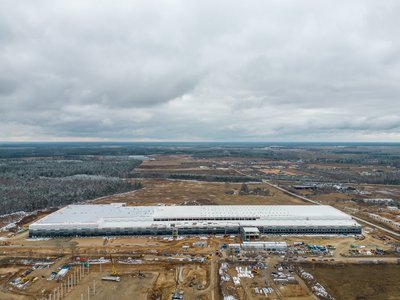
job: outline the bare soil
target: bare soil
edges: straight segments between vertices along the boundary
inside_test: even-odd
[[[305,202],[276,190],[263,183],[255,184],[248,184],[249,189],[254,189],[257,187],[269,190],[269,196],[253,195],[239,195],[239,191],[241,187],[241,183],[216,183],[192,181],[167,180],[159,179],[146,179],[142,181],[144,188],[133,192],[101,198],[95,203],[103,203],[124,202],[130,205],[152,205],[165,204],[194,205],[198,204],[207,205],[241,205],[245,204],[254,205],[267,205],[271,204],[292,205],[308,205]]]
[[[371,299],[378,300],[389,300],[400,299],[400,288],[399,284],[400,272],[400,265],[389,264],[387,265],[362,265],[348,264],[340,266],[336,265],[314,264],[315,265],[303,267],[305,270],[313,275],[319,283],[321,283],[331,294],[336,299],[341,299],[367,300]]]

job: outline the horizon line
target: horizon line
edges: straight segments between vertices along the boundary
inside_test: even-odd
[[[264,141],[260,140],[255,141],[235,140],[225,140],[221,141],[215,140],[137,140],[139,141],[131,140],[72,140],[23,140],[19,141],[11,140],[0,140],[0,144],[5,143],[14,143],[18,144],[27,143],[365,143],[378,144],[382,143],[393,144],[400,144],[400,141],[370,141],[358,140],[350,141],[346,140],[326,141],[328,140],[310,141],[307,140],[303,141],[290,140],[284,141],[280,141],[268,140]]]

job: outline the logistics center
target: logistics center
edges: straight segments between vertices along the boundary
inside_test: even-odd
[[[301,235],[316,234],[320,235],[335,234],[361,234],[361,226],[347,214],[327,205],[231,205],[199,206],[126,206],[120,203],[100,205],[70,205],[48,215],[29,226],[29,237],[60,236],[110,236],[133,235],[165,235],[218,234],[241,234],[244,240],[256,239],[262,234],[297,234]]]

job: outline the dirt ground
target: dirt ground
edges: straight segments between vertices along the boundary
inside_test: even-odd
[[[303,173],[293,169],[279,169],[272,168],[268,169],[262,169],[261,172],[265,174],[272,174],[279,175],[277,174],[284,175],[302,175]]]
[[[271,188],[265,184],[248,184],[249,189],[261,188],[269,192],[269,196],[255,195],[240,195],[239,191],[241,187],[242,183],[222,183],[195,181],[156,179],[141,179],[144,189],[128,193],[106,197],[93,201],[97,203],[125,202],[129,205],[150,205],[165,204],[194,205],[198,204],[207,205],[238,205],[247,204],[252,205],[284,204],[308,205],[305,202],[285,194],[277,190]],[[183,171],[188,173],[205,174],[241,175],[234,170],[225,166],[223,159],[214,160],[204,159],[197,159],[187,155],[154,155],[155,160],[144,161],[137,170],[141,171],[162,172],[168,171],[182,173]]]
[[[280,299],[303,300],[313,300],[317,299],[302,279],[295,274],[290,275],[295,277],[297,282],[292,284],[280,284],[274,281],[271,272],[277,272],[277,266],[279,263],[279,258],[269,256],[261,262],[267,267],[262,269],[258,269],[259,274],[251,278],[241,277],[239,284],[235,284],[231,281],[221,281],[221,288],[225,294],[233,296],[237,299],[243,300],[246,299],[254,300],[269,299]],[[255,263],[253,262],[229,262],[228,267],[227,274],[233,278],[238,276],[237,268],[247,268],[250,270]],[[256,290],[260,291],[263,288],[269,288],[273,291],[266,296],[263,292],[256,294]]]
[[[341,299],[345,300],[349,299],[366,300],[372,299],[377,300],[389,300],[400,299],[400,289],[399,285],[400,271],[400,265],[389,264],[387,265],[358,265],[348,264],[340,266],[334,265],[315,264],[310,266],[304,266],[305,270],[313,275],[331,294],[336,299]]]
[[[117,268],[121,279],[120,282],[103,281],[101,278],[111,273],[111,268],[109,264],[103,266],[101,272],[99,265],[93,265],[89,274],[82,279],[65,298],[70,300],[79,299],[88,299],[88,292],[91,299],[117,300],[132,299],[147,299],[151,300],[160,299],[171,299],[171,295],[175,292],[182,291],[188,299],[194,299],[203,292],[196,287],[199,282],[202,287],[206,287],[209,282],[206,266],[183,264],[159,263],[160,264],[140,265],[123,265],[119,264]]]
[[[109,274],[105,272],[101,273],[97,273],[92,272],[81,281],[64,299],[69,300],[82,299],[88,299],[88,290],[90,299],[118,300],[129,299],[146,299],[148,292],[150,291],[159,275],[157,272],[144,272],[145,278],[139,278],[136,273],[132,272],[132,274],[122,274],[120,282],[102,281],[101,277]]]
[[[400,194],[400,186],[396,185],[380,185],[374,184],[376,185],[370,184],[366,184],[361,187],[366,191],[370,193],[371,193],[371,197],[384,198],[391,198],[398,199],[398,198]]]
[[[103,265],[101,272],[99,265],[92,264],[89,277],[85,277],[83,281],[70,293],[66,299],[80,299],[82,293],[87,300],[87,293],[88,285],[92,294],[94,281],[96,281],[96,297],[91,299],[170,299],[171,294],[175,291],[183,291],[187,299],[219,299],[219,297],[211,298],[213,289],[217,287],[216,278],[218,278],[216,265],[219,259],[214,252],[224,243],[238,243],[239,239],[235,237],[185,237],[179,240],[168,241],[161,237],[118,237],[106,239],[100,237],[92,238],[51,239],[40,241],[26,240],[26,233],[20,235],[16,241],[17,245],[13,245],[1,248],[6,258],[19,253],[28,256],[30,252],[43,258],[48,257],[49,253],[57,254],[61,244],[64,248],[63,258],[55,260],[55,264],[49,268],[34,271],[29,276],[36,276],[40,279],[26,289],[15,292],[33,295],[25,297],[15,294],[10,294],[10,298],[0,297],[0,299],[40,299],[39,295],[45,294],[57,287],[57,283],[46,279],[56,268],[69,262],[71,248],[68,246],[72,242],[75,246],[76,255],[94,258],[103,256],[107,258],[109,252],[119,259],[130,257],[142,259],[143,263],[135,265],[125,265],[118,263],[118,270],[121,275],[121,283],[102,282],[101,277],[111,273],[111,267],[110,263]],[[274,241],[285,241],[291,244],[301,241],[308,244],[331,245],[335,246],[334,255],[334,262],[323,262],[328,266],[353,263],[367,259],[358,257],[354,258],[340,255],[347,252],[352,244],[362,245],[368,248],[380,247],[388,250],[390,246],[384,241],[374,238],[374,234],[367,234],[364,240],[356,240],[352,237],[327,237],[309,236],[305,237],[287,236],[273,236],[263,237],[263,240]],[[266,280],[270,278],[268,273],[274,270],[273,265],[283,258],[275,255],[267,257],[269,269],[262,271],[261,275],[255,279],[242,278],[242,288],[238,292],[239,299],[259,299],[264,298],[254,293],[254,288],[269,286],[274,288],[274,296],[269,299],[285,299],[308,300],[314,297],[302,283],[298,285],[275,285],[270,281],[266,284]],[[30,267],[7,264],[0,268],[0,275],[3,294],[10,288],[9,282]],[[213,259],[201,263],[194,263],[189,261],[189,257],[205,257],[212,254]],[[207,241],[208,247],[200,248],[192,246],[194,241]],[[387,257],[369,257],[376,260],[395,261],[397,257]],[[323,286],[335,288],[334,280]],[[145,279],[137,276],[139,270],[145,274]],[[188,250],[182,249],[184,245],[190,246]],[[303,261],[311,261],[311,256]],[[382,276],[387,276],[384,271]],[[387,292],[392,294],[391,289]]]
[[[169,204],[189,204],[216,205],[241,205],[245,204],[252,205],[267,205],[271,204],[292,205],[308,205],[305,202],[285,194],[277,190],[271,188],[267,185],[262,183],[256,184],[247,184],[250,189],[261,188],[269,190],[270,196],[252,195],[239,195],[239,191],[241,187],[242,183],[217,183],[190,181],[169,180],[155,179],[144,179],[142,182],[144,187],[140,190],[125,194],[106,197],[99,199],[94,203],[103,203],[124,202],[130,205],[146,205]]]
[[[23,295],[11,294],[6,292],[0,291],[0,299],[9,300],[24,300],[31,299],[33,298]]]
[[[50,272],[67,263],[68,259],[64,258],[49,268],[34,270],[29,276],[38,278],[37,282],[29,284],[25,289],[16,289],[8,283],[31,266],[5,267],[0,267],[0,299],[49,299],[50,295],[57,300],[59,293],[65,296],[61,299],[103,299],[107,300],[128,299],[170,299],[173,292],[182,291],[188,299],[210,299],[209,294],[215,287],[210,277],[210,263],[197,264],[174,262],[164,262],[137,264],[126,264],[116,263],[117,271],[121,279],[120,282],[103,281],[102,277],[111,274],[111,264],[93,264],[82,273],[78,266],[74,266],[62,280],[58,281],[54,280],[50,281],[46,280]],[[78,283],[70,289],[66,287],[67,282],[71,282],[72,277],[79,278]],[[2,276],[7,273],[7,277]],[[84,274],[81,279],[80,274]]]

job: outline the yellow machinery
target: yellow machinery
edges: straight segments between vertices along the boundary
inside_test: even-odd
[[[258,275],[259,275],[259,271],[255,268],[253,268],[252,271],[253,274]]]
[[[21,279],[20,283],[22,283],[22,284],[27,282],[32,278],[26,277],[25,277]]]
[[[112,258],[112,254],[110,254],[110,258],[112,266],[112,274],[110,275],[114,276],[118,276],[119,274],[115,265],[115,261],[113,257]]]

